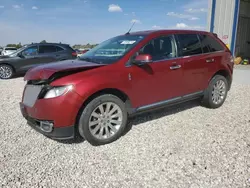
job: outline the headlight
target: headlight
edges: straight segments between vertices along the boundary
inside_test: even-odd
[[[67,85],[69,86],[65,86],[55,87],[53,88],[48,91],[47,92],[44,97],[45,99],[54,98],[62,95],[73,89],[73,86],[71,85]]]

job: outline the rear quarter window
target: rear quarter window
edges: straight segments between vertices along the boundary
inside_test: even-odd
[[[202,50],[200,41],[197,34],[178,34],[177,36],[179,43],[181,51],[181,55],[183,56],[187,56],[194,55],[202,54]]]
[[[201,35],[200,39],[201,41],[203,52],[204,53],[215,52],[219,51],[223,51],[224,49],[224,48],[217,40],[212,37],[208,35]]]
[[[56,45],[56,50],[57,52],[64,51],[64,48],[57,46]]]

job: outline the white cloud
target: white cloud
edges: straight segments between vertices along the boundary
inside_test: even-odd
[[[21,5],[13,5],[12,7],[15,9],[19,9],[23,6]]]
[[[207,11],[207,9],[203,8],[196,9],[190,8],[188,9],[187,9],[184,11],[191,13],[206,13]]]
[[[153,29],[162,29],[162,27],[157,25],[152,26]]]
[[[187,27],[189,26],[184,23],[177,23],[176,26],[176,28],[181,28],[179,29],[187,28],[189,28]]]
[[[0,6],[1,9],[5,7],[1,5]]]
[[[173,12],[169,12],[168,11],[167,16],[177,17],[178,18],[192,20],[197,20],[200,18],[196,17],[189,15],[185,14],[181,14]]]
[[[197,17],[191,17],[190,20],[199,20],[199,18]]]
[[[33,10],[37,10],[39,8],[35,6],[32,7]]]
[[[141,22],[141,21],[137,19],[133,19],[132,18],[131,23],[136,23],[140,24]]]
[[[110,4],[108,10],[110,12],[122,12],[122,8],[118,5],[112,4]]]
[[[204,30],[205,28],[205,27],[197,25],[188,25],[184,23],[177,23],[175,26],[171,27],[168,28],[171,29],[180,29],[195,30]]]

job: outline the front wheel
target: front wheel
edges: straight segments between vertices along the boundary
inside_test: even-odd
[[[119,138],[120,138],[126,126],[127,122],[127,113],[124,102],[116,96],[110,94],[106,94],[98,97],[92,100],[84,109],[79,119],[78,128],[80,135],[93,145],[102,145],[107,144],[113,142]]]
[[[8,65],[4,64],[3,64],[1,65],[0,66],[0,79],[8,79],[12,78],[14,72],[12,67]]]
[[[213,77],[209,84],[209,85],[204,94],[203,100],[202,101],[205,106],[209,108],[218,108],[223,105],[227,96],[228,88],[228,83],[227,79],[223,76],[219,75],[217,75]]]

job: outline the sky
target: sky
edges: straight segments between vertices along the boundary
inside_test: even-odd
[[[127,32],[133,23],[136,22],[132,30],[133,31],[160,29],[191,29],[206,30],[207,22],[207,16],[208,0],[0,0],[0,46],[12,43],[20,43],[25,44],[33,42],[39,42],[43,40],[50,42],[60,42],[73,45],[76,44],[99,43],[107,39]]]

